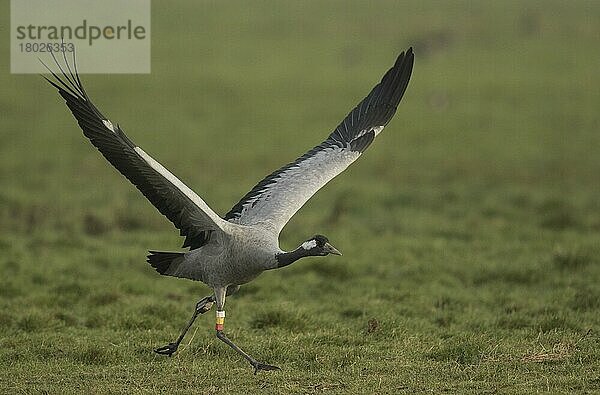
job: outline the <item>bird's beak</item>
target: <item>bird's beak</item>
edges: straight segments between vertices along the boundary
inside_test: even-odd
[[[326,243],[323,248],[324,248],[324,251],[330,254],[339,255],[341,256],[343,254],[329,243]]]

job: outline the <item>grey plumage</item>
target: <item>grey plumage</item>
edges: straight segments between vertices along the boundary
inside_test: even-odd
[[[77,120],[84,134],[106,159],[137,187],[151,203],[177,227],[185,238],[183,246],[191,248],[186,252],[170,252],[150,251],[148,261],[160,274],[201,281],[214,289],[214,295],[201,299],[190,322],[176,342],[155,351],[171,355],[198,314],[208,311],[213,303],[217,303],[217,311],[222,313],[226,295],[231,294],[266,270],[284,267],[305,256],[321,256],[339,253],[324,236],[315,235],[292,252],[284,252],[279,247],[278,236],[285,225],[313,194],[345,169],[363,153],[392,118],[409,82],[414,60],[412,49],[401,53],[392,67],[372,90],[346,117],[327,139],[291,163],[274,172],[261,181],[221,219],[201,198],[170,172],[128,138],[118,124],[114,124],[101,114],[88,97],[77,72],[73,57],[73,72],[64,56],[66,73],[58,61],[59,74],[52,72],[55,81],[47,79],[58,91]],[[246,358],[256,369],[270,370],[276,367],[260,363],[239,348],[224,335],[217,324],[217,336]]]

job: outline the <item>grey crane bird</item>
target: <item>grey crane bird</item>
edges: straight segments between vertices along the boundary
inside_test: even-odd
[[[197,316],[208,311],[216,304],[216,336],[243,356],[254,368],[255,373],[259,370],[274,370],[280,368],[260,362],[237,346],[223,332],[225,299],[264,271],[285,267],[304,257],[312,256],[341,255],[329,242],[325,236],[317,235],[310,238],[293,251],[287,252],[279,248],[279,233],[294,214],[324,185],[344,170],[363,153],[392,118],[408,85],[415,57],[411,48],[398,56],[395,63],[372,90],[346,117],[325,140],[291,163],[275,171],[261,181],[249,192],[222,218],[218,215],[191,189],[127,137],[119,125],[112,122],[97,109],[88,96],[78,75],[74,54],[71,66],[63,53],[64,66],[53,56],[60,72],[51,72],[53,79],[45,78],[57,89],[76,119],[84,134],[109,162],[142,192],[148,200],[180,230],[180,234],[186,238],[182,247],[190,247],[186,252],[151,251],[146,260],[159,274],[201,281],[211,287],[214,293],[201,299],[196,305],[192,316],[176,341],[155,350],[159,354],[172,356]]]

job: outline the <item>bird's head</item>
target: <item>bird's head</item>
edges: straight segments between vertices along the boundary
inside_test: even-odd
[[[322,235],[316,235],[311,238],[303,243],[302,242],[301,248],[307,251],[308,255],[315,256],[325,256],[331,254],[338,255],[342,255],[341,252],[331,245],[326,237]]]

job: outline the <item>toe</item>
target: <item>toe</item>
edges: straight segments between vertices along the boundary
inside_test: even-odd
[[[174,343],[169,343],[171,344],[155,349],[154,351],[159,354],[163,355],[167,355],[171,356],[177,349],[177,348]]]
[[[279,367],[272,365],[260,363],[256,363],[258,364],[254,365],[255,370],[254,374],[257,374],[258,370],[272,371],[273,370],[281,370]]]

